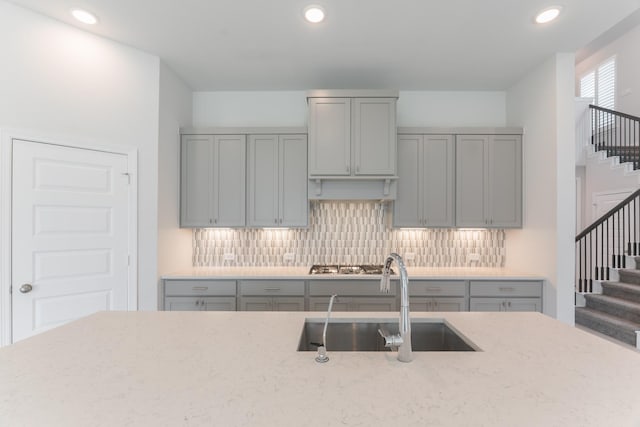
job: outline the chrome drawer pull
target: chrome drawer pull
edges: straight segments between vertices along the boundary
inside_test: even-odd
[[[275,288],[271,287],[273,288],[267,288],[263,289],[266,291],[279,291],[282,289],[280,288]]]
[[[204,291],[208,290],[208,287],[196,286],[197,287],[192,287],[192,290],[195,291]]]
[[[500,291],[511,292],[515,290],[513,287],[499,287],[499,289]]]
[[[434,291],[439,292],[443,289],[440,287],[427,287],[428,292],[429,291]]]

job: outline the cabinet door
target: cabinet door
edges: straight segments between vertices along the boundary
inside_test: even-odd
[[[514,298],[514,299],[505,300],[506,304],[505,310],[512,312],[541,312],[541,298]]]
[[[455,164],[453,135],[424,135],[423,149],[421,154],[422,162],[420,181],[420,197],[422,205],[424,225],[428,227],[452,227],[454,223],[454,176]]]
[[[206,297],[201,299],[201,309],[208,311],[236,311],[236,297]]]
[[[488,179],[488,212],[489,226],[496,227],[522,227],[522,158],[521,137],[517,135],[497,135],[490,138],[487,173]]]
[[[347,98],[309,98],[308,134],[309,138],[309,157],[308,162],[309,175],[350,175],[351,153],[351,100]]]
[[[394,175],[396,170],[396,140],[397,136],[396,121],[396,98],[354,98],[353,103],[353,149],[355,157],[354,166],[356,171],[351,171],[356,175]]]
[[[357,312],[378,312],[397,311],[398,309],[396,299],[395,297],[354,297],[350,309]]]
[[[181,200],[180,221],[181,227],[205,227],[213,225],[212,206],[212,188],[213,136],[203,135],[184,135],[181,139],[181,187],[180,196]]]
[[[240,297],[240,311],[272,311],[272,297]]]
[[[246,137],[242,135],[217,135],[214,138],[215,146],[213,174],[214,190],[213,198],[214,204],[214,225],[228,227],[245,225],[245,207],[246,201],[245,197],[246,151]]]
[[[309,311],[316,311],[325,312],[328,310],[329,302],[329,297],[309,297]],[[352,304],[352,298],[348,297],[342,297],[338,296],[334,301],[332,308],[332,312],[346,312],[351,311],[350,308]]]
[[[503,303],[505,299],[497,298],[470,298],[470,311],[475,312],[497,312],[504,311]]]
[[[304,301],[304,297],[274,297],[272,304],[272,311],[304,311],[305,307]]]
[[[526,312],[541,312],[541,298],[514,298],[510,299],[498,298],[470,298],[470,311],[497,311]]]
[[[250,135],[248,143],[248,186],[247,209],[247,226],[270,227],[279,226],[279,214],[278,210],[279,198],[279,144],[277,135]],[[302,184],[306,187],[306,175],[302,180]]]
[[[437,312],[456,312],[467,311],[466,298],[442,297],[432,298],[433,304],[433,310]]]
[[[419,227],[424,225],[422,213],[422,208],[423,202],[419,187],[420,177],[423,173],[420,153],[423,139],[423,135],[400,135],[398,138],[398,172],[397,195],[396,199],[393,203],[393,227]]]
[[[458,135],[456,139],[456,227],[487,227],[485,201],[486,173],[485,166],[487,162],[487,146],[489,137],[485,135],[476,136],[470,135]]]
[[[279,205],[279,211],[280,225],[294,227],[306,227],[308,224],[308,207],[309,205],[307,191],[308,187],[307,182],[307,139],[305,135],[287,135],[279,137],[280,149],[280,154],[279,161],[280,167],[279,192],[280,196]]]
[[[420,297],[410,297],[410,311],[443,312],[456,312],[467,311],[465,298],[447,297],[430,298]]]
[[[164,311],[199,311],[203,309],[200,303],[203,298],[193,297],[166,297]]]

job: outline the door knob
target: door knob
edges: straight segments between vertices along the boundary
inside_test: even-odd
[[[32,291],[33,288],[31,284],[23,284],[19,289],[21,293],[27,293],[31,291]]]

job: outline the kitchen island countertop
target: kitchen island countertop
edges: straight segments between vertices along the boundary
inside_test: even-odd
[[[196,267],[164,275],[162,279],[219,279],[223,278],[244,279],[268,279],[272,280],[283,279],[321,280],[332,279],[343,279],[347,280],[373,278],[379,278],[379,275],[347,274],[327,274],[309,275],[310,266],[293,266],[291,267]],[[447,268],[407,266],[407,270],[410,280],[452,280],[456,279],[465,280],[506,280],[510,279],[517,280],[545,280],[541,276],[503,268],[483,268],[463,267]]]
[[[314,361],[315,353],[295,351],[305,318],[322,318],[325,313],[249,312],[102,312],[0,349],[0,424],[10,426],[243,426],[370,426],[395,425],[418,426],[640,426],[640,354],[536,313],[412,313],[412,318],[443,318],[482,350],[478,352],[415,352],[412,363],[397,362],[395,353],[343,353],[328,351],[330,362],[321,365]],[[333,317],[397,318],[397,313],[334,313]]]

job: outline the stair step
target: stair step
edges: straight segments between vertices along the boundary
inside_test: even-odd
[[[606,335],[635,347],[637,338],[635,331],[640,329],[640,324],[632,322],[604,313],[585,307],[575,308],[575,321],[578,324]]]
[[[619,276],[621,282],[640,285],[640,270],[636,269],[622,269],[618,270]]]
[[[623,299],[631,302],[640,303],[640,286],[636,284],[632,284],[619,282],[602,282],[603,294],[604,295]]]
[[[586,307],[624,319],[636,323],[640,323],[640,303],[629,301],[611,296],[595,294],[585,294],[586,302]]]

